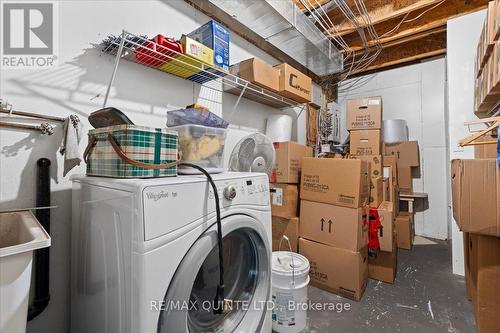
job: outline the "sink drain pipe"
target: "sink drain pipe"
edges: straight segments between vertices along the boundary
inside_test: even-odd
[[[50,258],[49,247],[37,250],[34,254],[34,269],[35,273],[34,280],[34,298],[28,309],[28,321],[33,319],[43,312],[48,305],[50,299],[49,286]],[[50,206],[50,160],[46,158],[40,158],[37,162],[37,166],[36,207],[46,207]],[[50,209],[41,209],[36,211],[36,217],[45,230],[50,234]]]

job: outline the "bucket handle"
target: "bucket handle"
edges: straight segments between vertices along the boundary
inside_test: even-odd
[[[282,235],[282,236],[279,243],[278,250],[280,253],[281,251],[281,245],[284,238],[287,241],[289,250],[290,250],[291,259],[292,275],[292,286],[295,286],[295,269],[293,252],[291,246],[289,239],[286,235]],[[277,258],[277,259],[280,264],[281,264],[281,261],[278,255]]]

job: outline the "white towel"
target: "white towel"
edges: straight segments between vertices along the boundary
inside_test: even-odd
[[[64,123],[63,128],[63,137],[60,148],[59,152],[64,156],[64,166],[63,177],[73,168],[81,163],[81,156],[79,146],[83,126],[77,115],[72,115],[67,117]]]

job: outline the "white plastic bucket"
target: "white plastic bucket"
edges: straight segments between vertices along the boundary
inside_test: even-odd
[[[21,333],[26,331],[27,314],[32,264],[32,256],[33,250],[50,246],[50,237],[29,210],[21,212],[5,213],[0,213],[0,332],[17,333]]]
[[[285,251],[277,251],[272,253],[272,299],[274,303],[274,307],[272,313],[272,330],[281,333],[296,333],[305,329],[307,318],[307,289],[309,282],[309,269],[310,267],[308,259],[301,255],[296,253]]]

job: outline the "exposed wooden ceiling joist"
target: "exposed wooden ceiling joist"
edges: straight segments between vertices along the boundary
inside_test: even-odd
[[[375,29],[380,36],[382,36],[396,27],[400,24],[399,28],[392,33],[380,39],[382,44],[392,41],[402,39],[415,34],[419,34],[431,31],[435,29],[445,27],[448,20],[454,17],[479,10],[486,6],[487,1],[483,0],[471,0],[464,2],[459,6],[456,3],[457,1],[448,0],[441,5],[426,13],[417,20],[401,23],[403,18],[390,19],[375,25]],[[343,37],[355,52],[362,47],[362,40],[356,32]],[[413,12],[411,17],[416,17],[428,9],[423,9]],[[374,45],[376,41],[369,41],[370,46]],[[409,16],[406,20],[412,20]]]
[[[353,76],[388,68],[397,65],[404,65],[419,60],[446,54],[446,30],[438,29],[430,33],[408,39],[404,42],[393,42],[387,45],[381,52],[376,60],[366,68],[353,73]]]
[[[402,17],[408,13],[425,10],[442,2],[442,0],[365,0],[365,4],[372,24],[378,24],[391,19]],[[337,26],[337,30],[340,35],[346,35],[355,31],[355,27],[351,23],[340,10],[339,8],[334,8],[327,14],[330,18]],[[346,4],[352,9],[355,14],[357,13],[356,6],[354,0],[346,0]],[[357,17],[358,21],[362,27],[366,27],[367,24],[362,17],[358,15]],[[456,5],[469,1],[447,0],[445,2],[450,2]],[[336,33],[332,29],[331,33]]]

